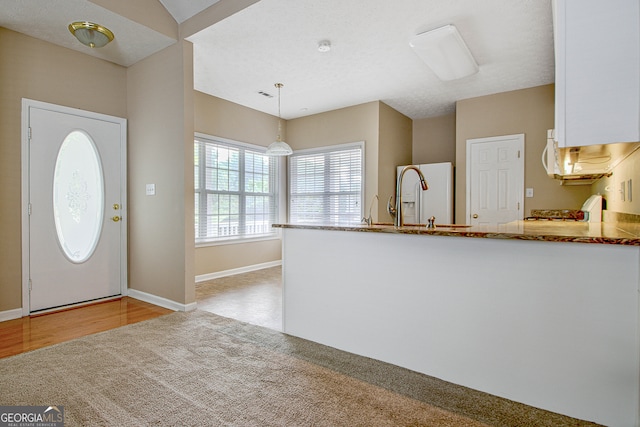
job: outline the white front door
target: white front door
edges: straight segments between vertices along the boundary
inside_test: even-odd
[[[473,225],[498,225],[517,220],[523,219],[524,201],[524,134],[467,140],[467,221]]]
[[[119,118],[23,99],[24,147],[23,178],[23,250],[23,314],[26,306],[31,312],[89,301],[122,294],[126,289],[126,195],[125,188],[126,120]]]

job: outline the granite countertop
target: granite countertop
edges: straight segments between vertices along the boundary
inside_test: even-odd
[[[428,229],[423,225],[407,225],[397,229],[391,224],[386,223],[369,225],[363,224],[357,224],[346,226],[300,225],[290,224],[274,224],[273,227],[343,231],[392,233],[397,234],[432,235],[474,238],[508,239],[559,242],[570,242],[640,246],[640,223],[591,223],[576,221],[543,221],[517,221],[498,226],[480,226],[436,225],[436,229]]]
[[[532,209],[529,218],[542,219],[559,219],[576,220],[581,221],[585,219],[585,213],[580,210],[574,210],[564,209],[560,210],[554,209]]]

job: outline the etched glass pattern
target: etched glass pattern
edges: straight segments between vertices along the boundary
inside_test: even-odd
[[[59,244],[65,256],[73,263],[82,263],[89,259],[97,246],[102,228],[104,207],[104,184],[102,168],[98,152],[94,143],[88,135],[81,131],[73,131],[66,137],[61,146],[56,161],[53,183],[53,206],[54,220]]]

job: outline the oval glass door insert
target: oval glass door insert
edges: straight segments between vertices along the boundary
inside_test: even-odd
[[[89,259],[97,246],[102,228],[104,207],[104,184],[103,173],[99,156],[96,146],[89,136],[84,132],[76,130],[71,132],[64,140],[59,150],[55,166],[53,184],[53,209],[55,225],[59,244],[65,256],[73,263],[82,263]]]

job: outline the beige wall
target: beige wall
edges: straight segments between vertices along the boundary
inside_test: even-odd
[[[129,288],[144,292],[184,304],[195,303],[193,188],[193,98],[192,45],[188,42],[181,42],[150,56],[127,69],[129,127],[128,171],[129,225]],[[155,183],[157,195],[145,196],[146,183]]]
[[[27,98],[86,110],[126,118],[126,68],[14,32],[0,27],[0,126],[0,203],[0,237],[0,312],[22,307],[21,276],[21,98]]]
[[[279,118],[196,91],[194,97],[195,131],[210,135],[258,145],[266,146],[275,140]],[[272,262],[281,260],[281,239],[264,241],[197,247],[195,253],[195,275],[203,275],[254,265]],[[283,137],[286,141],[286,126],[283,126]],[[282,204],[281,209],[286,211],[286,206]],[[282,188],[286,193],[286,185]],[[286,167],[283,161],[281,167]]]
[[[455,163],[456,159],[456,114],[453,113],[436,117],[414,120],[413,126],[412,163],[418,164],[448,162]]]
[[[412,160],[412,120],[383,103],[380,103],[379,116],[379,148],[378,171],[378,217],[373,219],[383,222],[388,222],[393,220],[387,211],[386,206],[388,199],[395,194],[395,186],[397,170],[397,166],[411,164]],[[368,203],[364,208],[368,210]]]
[[[365,141],[365,211],[378,192],[379,120],[380,103],[376,101],[364,104],[309,116],[287,121],[287,141],[294,150],[305,149],[361,141]]]
[[[128,148],[129,280],[131,288],[184,304],[195,302],[194,270],[195,254],[193,231],[193,65],[191,43],[180,42],[126,69],[118,65],[0,28],[0,181],[0,211],[3,215],[0,244],[0,312],[21,307],[21,189],[20,128],[21,98],[28,98],[128,118]],[[125,1],[92,0],[98,4],[163,34],[178,38],[213,24],[258,0],[222,0],[179,27],[155,0],[145,0],[132,5]],[[145,183],[156,183],[157,195],[148,197],[143,194]]]
[[[195,91],[194,97],[195,131],[211,135],[262,146],[267,146],[275,140],[278,126],[278,118],[219,98]],[[283,138],[286,139],[287,122],[283,119]]]
[[[410,163],[412,130],[411,120],[379,101],[356,106],[286,121],[283,130],[284,139],[296,150],[361,141],[365,141],[365,211],[375,196],[381,190],[381,199],[394,193],[395,165]],[[277,118],[224,100],[195,92],[195,128],[197,132],[265,146],[272,142],[277,129]],[[275,240],[248,243],[200,247],[196,249],[195,269],[197,275],[201,275],[263,263],[281,260],[281,241]],[[386,216],[386,203],[378,203],[381,217]],[[286,185],[281,189],[286,194]],[[374,205],[374,216],[376,216],[376,205]]]
[[[547,177],[540,160],[546,141],[546,130],[554,127],[554,85],[547,85],[459,101],[456,105],[456,152],[455,219],[456,223],[467,223],[466,214],[466,139],[525,133],[525,187],[534,188],[534,198],[525,198],[524,217],[528,216],[531,209],[545,208],[558,209],[579,209],[591,192],[591,186],[560,186],[558,182]]]
[[[637,150],[613,169],[611,177],[603,178],[593,184],[592,190],[592,194],[601,194],[606,201],[606,209],[610,211],[629,214],[640,214],[640,150]],[[631,200],[629,200],[628,193],[628,181],[631,180],[632,194]],[[623,201],[620,192],[621,184],[625,186],[625,198]]]
[[[215,246],[207,246],[197,247],[195,253],[195,267],[196,275],[205,276],[209,274],[223,272],[235,269],[240,269],[266,263],[280,262],[282,255],[282,248],[280,239],[269,240],[245,243],[226,244]]]
[[[271,142],[278,119],[192,91],[192,52],[190,43],[178,43],[126,69],[117,65],[0,28],[0,138],[0,211],[2,215],[0,247],[0,312],[21,307],[21,154],[21,97],[127,118],[129,125],[129,287],[185,304],[195,301],[193,276],[280,259],[280,242],[274,241],[206,248],[195,250],[193,240],[193,193],[192,140],[194,130],[237,140],[266,145]],[[286,139],[295,150],[364,140],[366,153],[365,210],[377,193],[381,200],[374,212],[382,220],[386,220],[386,200],[392,192],[396,164],[449,161],[454,152],[456,167],[456,222],[464,222],[465,196],[466,139],[520,133],[526,136],[526,170],[525,187],[534,187],[536,198],[526,199],[525,215],[533,208],[579,208],[591,191],[591,186],[565,187],[546,177],[540,165],[540,155],[546,140],[546,129],[553,127],[553,85],[459,101],[456,114],[413,122],[379,101],[293,120],[286,123]],[[631,176],[638,182],[638,154],[619,166],[613,177]],[[621,205],[609,194],[609,207],[621,212],[638,212],[636,204]],[[145,183],[156,183],[157,196],[144,196]],[[456,134],[454,151],[447,143],[453,126]],[[607,180],[593,186],[595,192],[606,192]]]

